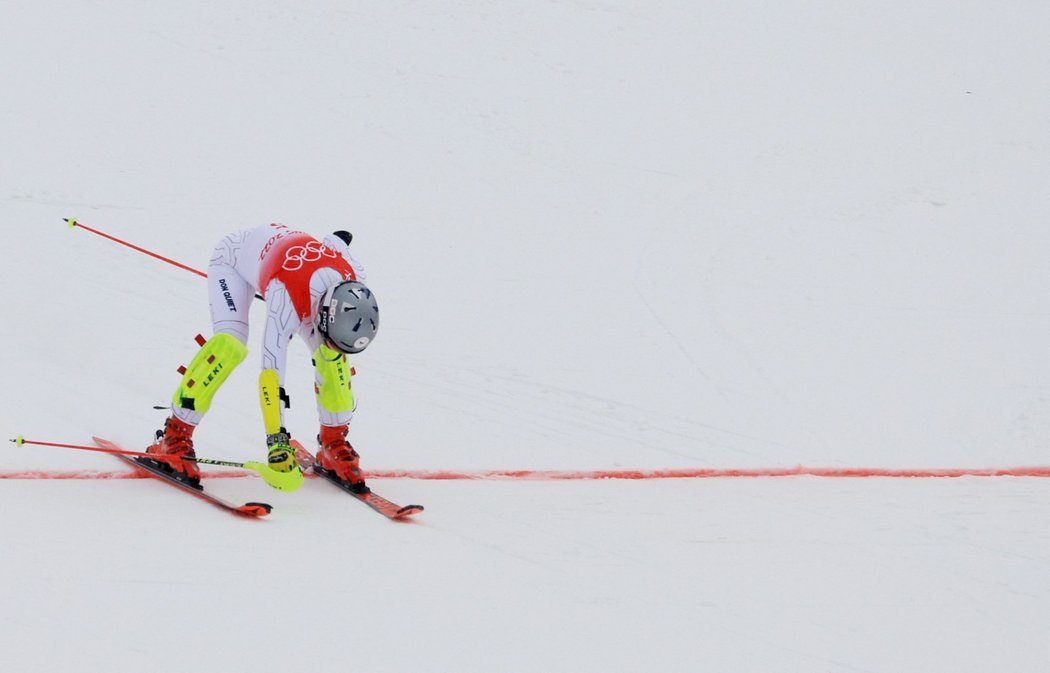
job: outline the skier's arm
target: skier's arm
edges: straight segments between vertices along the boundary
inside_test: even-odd
[[[345,238],[338,234],[347,232],[337,232],[324,238],[323,242],[325,246],[336,251],[351,264],[354,274],[353,279],[363,282],[367,281],[365,270],[361,262],[354,257],[349,248],[349,233]]]
[[[303,477],[295,458],[295,453],[290,444],[290,436],[283,421],[288,399],[283,387],[289,341],[301,325],[290,296],[281,281],[273,280],[266,292],[266,308],[267,314],[263,337],[262,371],[259,379],[260,393],[267,447],[267,468],[273,476],[266,481],[271,485],[286,490],[295,490],[301,485]]]
[[[300,322],[288,293],[280,281],[273,281],[266,294],[266,309],[267,313],[263,336],[262,361],[262,370],[272,370],[276,372],[279,386],[284,389],[288,349],[290,341],[300,326]],[[280,426],[285,428],[284,417],[284,405],[280,405]]]

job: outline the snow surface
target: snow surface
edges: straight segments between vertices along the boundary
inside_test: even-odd
[[[196,334],[209,329],[203,280],[61,222],[67,216],[200,268],[224,232],[275,220],[323,233],[348,228],[384,311],[379,340],[355,361],[360,407],[351,432],[366,469],[459,471],[823,467],[953,468],[1046,465],[1050,421],[1050,262],[1050,6],[1043,2],[646,2],[626,0],[515,2],[73,2],[6,0],[0,4],[0,217],[5,262],[0,266],[0,428],[6,437],[81,443],[95,433],[140,448],[158,425]],[[415,524],[394,525],[320,482],[283,495],[254,479],[207,479],[207,487],[233,500],[268,500],[276,508],[267,521],[241,521],[147,479],[0,480],[0,670],[74,672],[460,671],[1037,672],[1050,667],[1050,494],[1042,478],[835,479],[796,478],[621,481],[372,481],[387,497],[428,507]],[[258,349],[225,386],[198,435],[199,454],[237,461],[263,453],[255,384]],[[0,473],[120,470],[118,462],[101,454],[6,444]],[[291,432],[306,440],[316,433],[307,353],[293,344]]]

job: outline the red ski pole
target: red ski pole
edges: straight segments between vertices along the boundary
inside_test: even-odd
[[[74,218],[63,218],[70,228],[80,228],[112,241],[170,264],[179,268],[190,272],[202,277],[207,278],[207,274],[199,270],[171,259],[159,254],[83,224],[79,222]],[[263,299],[262,294],[256,293],[255,296],[258,299]]]
[[[297,471],[294,478],[291,473],[280,473],[271,468],[267,464],[255,461],[239,462],[197,457],[192,458],[161,454],[149,453],[97,446],[48,442],[25,439],[21,434],[9,440],[18,446],[31,445],[65,448],[131,456],[142,457],[174,463],[182,461],[191,461],[200,464],[219,466],[236,467],[257,473],[269,485],[280,490],[294,491],[299,487],[304,475]]]
[[[207,277],[206,273],[151,251],[95,229],[79,222],[73,218],[63,218],[68,224],[70,228],[78,227],[85,230],[145,254],[202,277]]]
[[[29,440],[25,439],[21,434],[15,438],[10,440],[18,446],[27,445],[32,445],[65,448],[115,454],[146,457],[164,460],[169,460],[168,456],[161,454],[150,454],[142,452],[123,450],[116,450],[87,445],[58,443]]]

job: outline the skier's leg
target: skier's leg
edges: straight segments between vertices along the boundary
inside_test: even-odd
[[[214,394],[234,369],[245,359],[247,352],[245,344],[248,334],[247,312],[253,295],[250,284],[233,269],[233,261],[244,238],[239,232],[224,238],[216,247],[210,263],[208,280],[214,336],[205,342],[186,368],[172,399],[171,415],[147,452],[169,456],[157,464],[182,475],[191,485],[199,486],[200,471],[193,459],[195,455],[192,437],[195,428],[209,408]]]
[[[246,230],[232,233],[223,238],[216,246],[209,262],[208,273],[209,294],[213,332],[230,334],[246,345],[249,332],[249,310],[254,294],[252,286],[237,269],[237,264],[252,231]]]
[[[318,413],[322,426],[343,426],[349,424],[356,406],[351,383],[352,371],[346,355],[322,345],[311,355],[315,370],[315,389]]]
[[[359,455],[346,439],[349,423],[352,418],[356,404],[351,387],[352,369],[345,355],[322,345],[312,354],[315,371],[315,387],[318,413],[321,425],[318,437],[319,448],[317,459],[321,468],[334,474],[351,485],[360,492],[368,492],[359,465]]]
[[[188,366],[173,397],[172,414],[183,422],[195,427],[210,407],[212,398],[219,387],[247,355],[248,311],[254,294],[251,284],[236,271],[234,265],[249,232],[234,232],[221,240],[215,247],[208,269],[208,285],[214,335],[204,343]]]
[[[150,453],[163,454],[176,459],[166,461],[159,465],[184,475],[184,479],[194,486],[199,486],[200,472],[194,460],[195,456],[192,437],[195,428],[209,408],[214,394],[231,373],[246,357],[247,349],[236,337],[220,332],[205,342],[186,368],[181,381],[173,396],[171,416],[166,420],[163,430],[158,431],[156,440],[146,451]]]

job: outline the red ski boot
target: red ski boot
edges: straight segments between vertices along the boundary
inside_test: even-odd
[[[196,488],[200,488],[200,473],[197,463],[193,460],[196,456],[193,446],[192,436],[195,426],[186,423],[171,415],[165,422],[164,430],[158,430],[156,434],[156,442],[147,449],[147,453],[171,456],[171,458],[156,459],[152,461],[166,471],[170,471],[174,477],[183,481]]]
[[[348,425],[340,426],[322,426],[318,439],[320,449],[316,457],[317,463],[319,467],[351,485],[353,491],[367,494],[370,490],[366,485],[359,466],[359,456],[346,439]]]

